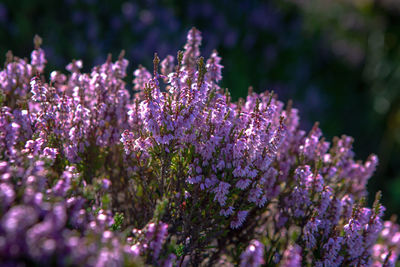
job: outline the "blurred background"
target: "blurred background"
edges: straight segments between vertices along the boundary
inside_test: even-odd
[[[387,217],[394,213],[400,214],[400,0],[294,0],[246,1],[224,0],[215,1],[195,0],[148,0],[144,1],[108,0],[0,0],[0,60],[4,63],[6,51],[11,50],[19,57],[29,57],[33,46],[33,36],[38,33],[43,39],[43,47],[47,55],[48,64],[47,71],[55,69],[63,70],[72,59],[84,59],[84,71],[89,71],[93,65],[103,63],[109,52],[116,58],[122,49],[126,49],[126,56],[130,62],[130,73],[140,64],[151,68],[152,55],[156,50],[162,58],[169,54],[175,55],[185,42],[187,31],[194,25],[203,33],[202,54],[207,57],[215,47],[223,58],[223,86],[229,88],[234,99],[245,97],[249,86],[253,86],[255,91],[274,90],[284,102],[293,98],[294,106],[299,109],[304,130],[309,130],[314,121],[319,121],[326,138],[344,134],[355,137],[354,149],[358,159],[365,160],[370,153],[376,153],[380,159],[379,168],[369,184],[370,200],[377,190],[382,190]]]

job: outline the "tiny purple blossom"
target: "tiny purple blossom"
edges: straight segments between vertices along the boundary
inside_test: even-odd
[[[221,206],[224,206],[227,198],[227,196],[226,196],[229,191],[229,189],[231,185],[225,182],[220,182],[218,186],[214,189],[215,194],[216,192],[214,200],[217,200]]]
[[[248,211],[246,210],[242,211],[239,211],[237,214],[235,219],[231,221],[231,223],[230,225],[232,229],[236,229],[241,227],[246,219],[247,215],[248,215]]]
[[[264,262],[264,245],[260,242],[257,240],[252,240],[249,245],[244,252],[240,255],[241,261],[240,266],[243,267],[256,267],[260,266],[265,263]]]
[[[32,100],[39,102],[43,102],[47,100],[47,88],[41,84],[41,83],[37,77],[33,77],[35,78],[32,78],[30,84],[31,84]]]
[[[280,263],[280,266],[285,267],[298,267],[302,266],[301,264],[302,260],[301,249],[298,245],[291,245],[284,251],[282,259]]]
[[[46,63],[47,63],[43,49],[40,48],[35,50],[31,53],[31,65],[36,67],[36,68],[39,72],[43,72]]]

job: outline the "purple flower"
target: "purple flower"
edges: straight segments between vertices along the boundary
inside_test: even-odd
[[[202,39],[200,31],[193,27],[189,32],[187,36],[187,42],[184,47],[185,50],[183,56],[183,62],[185,66],[187,69],[186,70],[190,72],[194,72],[196,67],[197,62],[196,61],[197,59],[200,55],[200,50],[199,48],[201,44]]]
[[[141,96],[143,93],[145,86],[152,78],[151,74],[147,70],[147,69],[142,66],[138,66],[140,67],[136,70],[134,72],[135,79],[133,80],[134,86],[134,90],[139,93],[137,93],[137,96]]]
[[[241,227],[246,219],[247,215],[248,215],[248,211],[246,210],[242,211],[239,211],[236,216],[231,222],[230,225],[232,229],[236,229]]]
[[[34,224],[38,220],[38,215],[35,209],[29,206],[19,205],[20,206],[15,206],[10,209],[2,218],[2,222],[1,224],[4,229],[8,235],[14,236],[22,232],[26,229]]]
[[[44,51],[40,48],[36,50],[34,50],[31,54],[31,65],[35,67],[40,73],[44,71],[45,65],[47,62],[46,60]]]
[[[43,86],[38,78],[34,77],[35,78],[32,78],[30,85],[31,83],[32,100],[39,102],[43,102],[47,101],[47,87]]]
[[[207,75],[206,73],[207,80],[216,84],[221,80],[222,80],[222,74],[221,74],[223,66],[220,63],[221,59],[218,55],[216,51],[213,51],[213,52],[210,57],[207,61],[206,67],[207,69]]]
[[[323,249],[324,253],[323,260],[317,263],[317,265],[324,266],[340,266],[343,260],[343,256],[338,255],[340,250],[341,250],[343,239],[342,237],[338,237],[334,238],[329,238],[329,240],[323,245]]]
[[[249,245],[244,252],[240,255],[241,260],[240,265],[242,267],[248,267],[246,266],[252,267],[256,267],[260,266],[265,263],[264,262],[264,245],[260,242],[257,240],[252,240]]]
[[[215,200],[217,200],[221,206],[224,206],[226,201],[226,195],[228,194],[230,186],[230,184],[224,182],[220,182],[218,186],[214,189],[215,195],[214,201]]]
[[[168,55],[161,63],[161,73],[165,76],[167,77],[169,74],[173,72],[174,68],[174,57],[170,55]]]
[[[308,221],[304,228],[304,233],[303,240],[305,241],[306,245],[307,248],[310,249],[314,248],[316,245],[316,238],[318,235],[318,228],[321,221],[320,220],[315,218],[310,218],[312,219]]]
[[[298,267],[302,266],[302,259],[301,248],[297,245],[291,245],[284,251],[282,259],[280,263],[280,266],[285,267]]]
[[[56,148],[53,148],[45,147],[43,151],[43,155],[50,160],[53,161],[56,159],[58,152]]]

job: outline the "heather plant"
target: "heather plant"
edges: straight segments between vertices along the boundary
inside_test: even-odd
[[[363,93],[363,105],[374,107],[363,112],[359,106],[353,110],[360,110],[366,119],[363,123],[362,134],[357,133],[357,129],[352,130],[354,135],[360,135],[357,143],[374,142],[371,147],[376,147],[380,160],[380,164],[377,174],[379,178],[374,181],[372,187],[382,189],[384,193],[384,199],[389,211],[399,213],[399,184],[398,158],[400,139],[400,127],[398,117],[400,113],[399,77],[397,73],[400,52],[399,47],[399,30],[397,22],[400,16],[400,2],[391,0],[373,1],[359,1],[347,0],[345,1],[295,1],[303,15],[305,31],[310,34],[323,39],[323,46],[341,62],[348,72],[354,74],[341,80],[348,84],[355,82],[354,76],[359,76],[357,83],[350,87]],[[350,95],[341,93],[341,99],[351,99]],[[339,86],[335,84],[333,88],[339,87],[343,88],[349,85]],[[354,121],[360,121],[358,115]]]
[[[325,136],[330,139],[338,133],[346,133],[357,138],[354,149],[359,157],[366,158],[371,151],[377,151],[380,163],[375,178],[369,184],[370,192],[384,190],[383,199],[389,211],[399,213],[397,209],[399,181],[397,173],[399,147],[398,92],[399,79],[396,71],[398,59],[398,1],[389,0],[371,1],[362,0],[330,1],[287,1],[275,0],[267,1],[249,0],[245,1],[173,0],[119,1],[87,0],[81,1],[67,0],[50,3],[46,0],[4,1],[0,4],[0,60],[4,61],[4,53],[12,46],[14,54],[22,55],[31,48],[31,34],[36,31],[47,38],[42,48],[48,61],[45,71],[64,68],[70,58],[81,58],[86,63],[80,71],[89,72],[91,66],[104,62],[107,52],[118,53],[122,46],[126,51],[126,57],[147,66],[151,66],[151,59],[148,55],[156,51],[162,59],[168,54],[173,54],[184,41],[181,33],[193,25],[198,25],[206,41],[202,46],[202,54],[208,57],[216,47],[228,68],[220,85],[229,88],[233,99],[245,96],[247,85],[252,84],[257,92],[269,87],[277,92],[281,100],[295,99],[295,106],[302,111],[301,125],[308,130],[314,120],[320,120]],[[126,80],[130,80],[132,63],[128,69]]]
[[[222,71],[221,59],[215,50],[207,60],[200,56],[201,32],[192,27],[183,50],[162,60],[155,53],[152,72],[141,66],[135,71],[131,95],[125,79],[128,62],[123,51],[115,61],[109,56],[104,64],[93,67],[90,73],[81,72],[83,61],[73,60],[66,68],[68,74],[58,71],[51,72],[48,81],[44,75],[46,59],[38,35],[34,41],[35,46],[30,62],[8,54],[4,69],[0,73],[1,104],[0,123],[0,259],[5,265],[116,266],[217,266],[222,265],[263,266],[394,266],[400,249],[400,227],[393,221],[384,222],[379,192],[371,209],[365,205],[366,185],[379,162],[373,154],[364,162],[354,160],[351,137],[343,136],[330,142],[325,140],[317,123],[308,133],[300,129],[298,111],[289,103],[284,105],[273,92],[255,93],[250,89],[247,98],[233,102],[228,91],[220,86]]]

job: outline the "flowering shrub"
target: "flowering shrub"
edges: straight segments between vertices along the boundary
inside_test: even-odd
[[[308,134],[299,128],[298,111],[289,104],[285,105],[271,92],[256,94],[250,90],[246,100],[232,102],[228,91],[219,86],[222,68],[221,59],[215,51],[206,61],[200,55],[201,33],[194,28],[190,32],[183,52],[178,52],[177,59],[169,56],[162,61],[155,54],[153,73],[140,66],[134,73],[134,94],[130,96],[124,80],[128,63],[123,54],[113,63],[111,55],[103,65],[94,67],[90,73],[81,73],[82,62],[76,59],[66,67],[69,75],[53,70],[47,83],[44,74],[46,59],[37,36],[30,63],[9,53],[4,69],[0,73],[1,102],[0,123],[0,260],[7,265],[63,265],[112,266],[149,264],[156,266],[240,265],[247,266],[273,265],[290,266],[312,265],[321,266],[393,266],[400,251],[400,227],[393,222],[382,222],[384,207],[379,204],[379,193],[372,208],[365,207],[366,185],[377,164],[377,157],[372,155],[364,163],[354,160],[351,138],[346,136],[327,142],[316,124]]]

